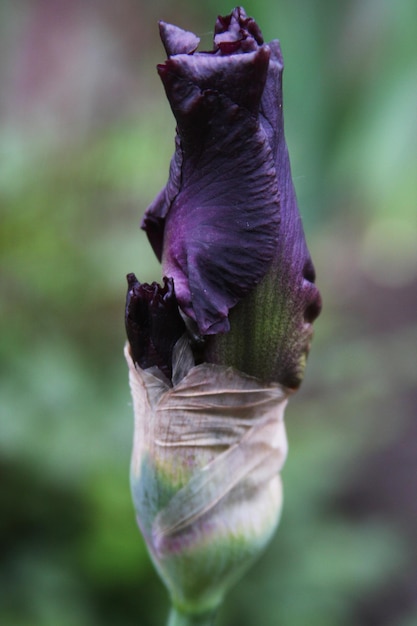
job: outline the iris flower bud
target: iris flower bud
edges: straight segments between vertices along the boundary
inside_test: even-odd
[[[164,284],[141,285],[133,274],[128,275],[126,327],[129,342],[125,350],[136,419],[131,471],[132,492],[138,521],[154,563],[167,586],[178,615],[196,616],[216,609],[226,591],[265,546],[277,525],[283,499],[279,474],[286,456],[287,444],[283,419],[287,398],[301,383],[312,333],[312,323],[320,312],[321,302],[298,211],[283,128],[282,101],[282,58],[278,40],[265,45],[259,26],[238,7],[229,16],[217,18],[212,52],[197,52],[199,41],[195,35],[161,21],[159,31],[169,59],[157,67],[178,126],[168,183],[147,210],[142,225],[162,265]]]

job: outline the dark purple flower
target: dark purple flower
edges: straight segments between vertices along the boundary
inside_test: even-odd
[[[142,285],[130,273],[126,312],[126,326],[129,342],[125,349],[135,416],[135,432],[131,468],[131,484],[137,519],[153,559],[169,590],[175,607],[170,623],[199,623],[216,610],[228,588],[269,541],[278,521],[282,504],[282,486],[278,475],[288,453],[283,414],[290,394],[301,382],[312,333],[312,323],[320,311],[320,298],[298,211],[283,128],[282,99],[282,59],[278,40],[265,45],[258,25],[238,7],[229,16],[217,18],[212,52],[197,52],[198,37],[169,24],[160,23],[161,36],[169,59],[157,67],[178,126],[168,183],[145,213],[143,226],[163,267],[164,285]]]
[[[168,183],[147,210],[142,224],[157,256],[162,262],[163,274],[173,279],[177,301],[185,317],[205,341],[204,361],[232,365],[249,374],[294,388],[300,383],[312,333],[311,324],[320,312],[320,295],[314,284],[314,269],[306,245],[292,181],[288,154],[283,131],[282,93],[283,64],[279,41],[264,44],[259,26],[240,8],[236,8],[228,17],[218,17],[215,27],[213,52],[197,52],[198,38],[193,34],[161,22],[160,33],[169,59],[157,67],[177,123],[176,149],[171,163]]]

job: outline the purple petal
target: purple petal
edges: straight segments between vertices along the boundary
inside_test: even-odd
[[[144,225],[158,254],[163,240],[163,268],[166,275],[173,277],[178,301],[184,312],[196,321],[202,335],[229,330],[228,312],[265,274],[275,251],[279,220],[279,205],[277,183],[272,152],[256,116],[265,82],[270,50],[264,47],[255,52],[231,57],[207,55],[179,55],[168,60],[159,70],[178,124],[179,146],[172,162],[170,182],[146,213]]]
[[[274,162],[280,196],[280,220],[273,260],[264,278],[248,298],[238,304],[230,314],[231,331],[227,336],[211,338],[206,347],[206,358],[217,363],[227,362],[248,373],[266,380],[274,380],[291,388],[298,387],[302,379],[312,336],[312,323],[320,313],[321,303],[320,293],[315,285],[315,271],[307,248],[291,174],[290,162],[284,134],[282,91],[282,80],[283,64],[279,41],[274,41],[269,44],[271,55],[268,73],[260,107],[260,121],[274,155]]]
[[[162,257],[165,223],[165,219],[174,200],[179,191],[181,184],[181,170],[183,158],[178,135],[176,136],[175,143],[175,151],[170,163],[169,178],[167,185],[161,191],[148,208],[142,221],[141,228],[145,230],[154,251],[159,261],[162,261]]]
[[[172,279],[164,278],[164,285],[160,286],[155,282],[150,285],[146,283],[141,284],[133,273],[127,276],[128,284],[125,319],[127,334],[131,349],[133,359],[143,370],[156,365],[170,379],[172,374],[172,352],[175,344],[179,338],[185,331],[185,325],[179,313]]]
[[[315,284],[315,270],[307,247],[291,174],[290,161],[284,135],[282,91],[282,80],[283,64],[279,42],[275,41],[270,43],[271,51],[271,62],[261,106],[261,113],[276,131],[270,143],[275,151],[275,160],[281,204],[281,222],[279,231],[278,244],[270,272],[275,278],[276,289],[271,291],[275,295],[270,305],[276,308],[276,314],[289,321],[286,328],[279,333],[272,365],[276,377],[292,387],[297,387],[302,380],[306,357],[309,351],[312,334],[312,323],[321,312],[321,296]],[[284,300],[278,294],[286,294]]]
[[[176,26],[160,21],[159,26],[161,39],[165,48],[167,55],[172,56],[178,54],[192,54],[197,48],[201,40],[193,33],[184,30]]]
[[[214,33],[215,33],[214,40],[215,48],[219,48],[222,54],[233,54],[239,52],[246,52],[254,50],[260,45],[264,43],[262,34],[260,29],[253,18],[247,16],[242,7],[236,7],[229,16],[218,16],[215,26]]]

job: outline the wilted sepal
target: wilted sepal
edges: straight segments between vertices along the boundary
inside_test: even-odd
[[[279,474],[288,451],[283,416],[289,391],[279,385],[263,385],[257,380],[233,369],[211,364],[192,365],[186,342],[181,340],[176,347],[178,355],[174,357],[174,378],[182,379],[171,388],[155,367],[144,371],[133,363],[128,345],[125,350],[135,411],[135,431],[131,470],[131,485],[138,522],[158,571],[168,588],[174,605],[186,612],[199,612],[216,607],[229,587],[243,573],[269,541],[278,522],[282,503],[282,490]]]

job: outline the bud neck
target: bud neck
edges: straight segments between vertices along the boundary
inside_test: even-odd
[[[215,612],[212,611],[203,613],[193,614],[188,613],[184,613],[180,611],[176,608],[172,606],[167,626],[214,626]]]

